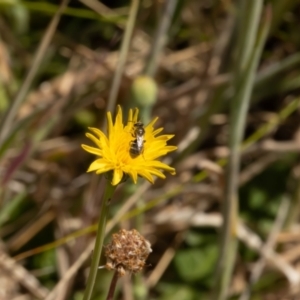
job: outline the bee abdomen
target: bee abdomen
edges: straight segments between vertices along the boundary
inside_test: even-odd
[[[137,139],[135,139],[135,140],[131,142],[130,149],[130,154],[135,155],[140,155],[143,150],[143,147],[140,147],[137,142]]]

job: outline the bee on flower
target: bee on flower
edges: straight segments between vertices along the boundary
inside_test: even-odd
[[[177,147],[166,144],[174,135],[158,135],[162,132],[163,128],[154,129],[154,125],[159,118],[153,119],[148,125],[144,126],[138,119],[139,109],[129,110],[128,119],[126,125],[123,122],[122,109],[118,105],[115,122],[113,122],[111,113],[107,112],[107,135],[97,128],[88,128],[92,132],[85,135],[94,142],[97,147],[93,147],[86,145],[82,145],[83,149],[99,157],[89,166],[88,172],[94,171],[98,174],[112,172],[111,185],[118,185],[124,178],[128,174],[135,184],[139,175],[154,184],[153,175],[162,178],[166,178],[162,171],[166,171],[173,175],[175,174],[175,169],[157,159],[177,149]],[[137,126],[140,126],[139,137],[133,136],[133,132],[137,132]],[[141,123],[143,126],[141,130]]]
[[[130,149],[130,153],[132,156],[136,156],[141,154],[143,152],[144,148],[144,142],[145,144],[144,136],[145,132],[144,125],[142,122],[139,121],[133,125],[133,134],[134,139],[131,143]]]

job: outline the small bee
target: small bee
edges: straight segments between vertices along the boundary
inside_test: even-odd
[[[139,121],[133,125],[133,133],[132,135],[135,139],[131,142],[130,147],[130,153],[132,156],[136,156],[141,154],[143,152],[145,140],[144,141],[144,136],[145,132],[144,125],[142,122]]]

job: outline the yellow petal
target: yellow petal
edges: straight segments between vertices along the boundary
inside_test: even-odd
[[[160,169],[165,170],[171,173],[175,172],[175,169],[171,167],[170,167],[166,164],[156,160],[152,161],[148,163],[146,161],[147,165],[147,166],[156,168]]]
[[[108,140],[105,134],[100,130],[96,128],[90,127],[89,126],[89,130],[90,130],[95,134],[97,135],[100,140],[104,140],[105,143],[108,144]]]
[[[132,169],[129,169],[127,172],[124,170],[127,174],[128,173],[131,178],[136,185],[137,181],[138,176],[136,171]]]
[[[114,186],[118,184],[119,184],[122,179],[123,175],[123,171],[121,169],[117,168],[115,170],[114,168],[113,178],[111,184]]]
[[[138,108],[135,108],[133,114],[133,120],[132,118],[133,123],[139,122],[138,121],[138,116],[139,112]]]
[[[102,156],[103,153],[102,150],[101,150],[97,148],[91,147],[87,145],[82,144],[81,147],[86,151],[92,154],[94,154],[98,156]]]
[[[111,114],[109,111],[107,114],[107,126],[108,136],[109,140],[113,137],[114,131],[113,123]]]
[[[159,128],[154,131],[153,131],[152,135],[155,136],[161,132],[161,130],[162,132],[164,128],[160,127],[162,128]]]
[[[154,180],[150,172],[149,172],[145,169],[143,169],[143,171],[142,169],[140,173],[139,171],[139,175],[143,177],[151,183],[153,184],[154,182]]]
[[[175,146],[164,146],[164,147],[159,149],[159,148],[148,151],[145,154],[145,158],[146,156],[147,160],[154,160],[159,157],[166,155],[168,153],[173,151],[177,149],[177,147]]]
[[[105,169],[106,171],[111,170],[113,166],[109,164],[103,159],[98,159],[96,160],[90,165],[88,170],[86,171],[89,172],[97,170],[101,170]]]
[[[152,168],[148,168],[147,170],[152,174],[163,179],[166,178],[164,174],[160,171],[158,169]]]
[[[100,175],[98,174],[102,174],[110,171],[113,170],[113,166],[111,166],[107,165],[107,166],[97,170],[96,173],[96,174]]]
[[[145,130],[151,130],[152,132],[153,128],[153,125],[157,122],[158,118],[157,116],[156,118],[155,118],[146,126]]]
[[[118,105],[117,108],[117,112],[115,120],[115,126],[114,124],[115,130],[115,132],[121,132],[123,129],[122,111],[122,110],[120,105]]]
[[[158,141],[167,141],[173,138],[175,136],[173,135],[162,135],[158,137],[156,137],[157,142]]]
[[[103,148],[102,143],[101,141],[100,143],[100,140],[91,134],[90,133],[86,133],[86,137],[88,137],[90,139],[101,149]]]

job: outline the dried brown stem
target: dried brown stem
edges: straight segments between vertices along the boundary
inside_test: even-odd
[[[114,273],[113,277],[112,278],[108,294],[106,300],[113,300],[113,298],[117,282],[118,278],[119,278],[117,270]]]

